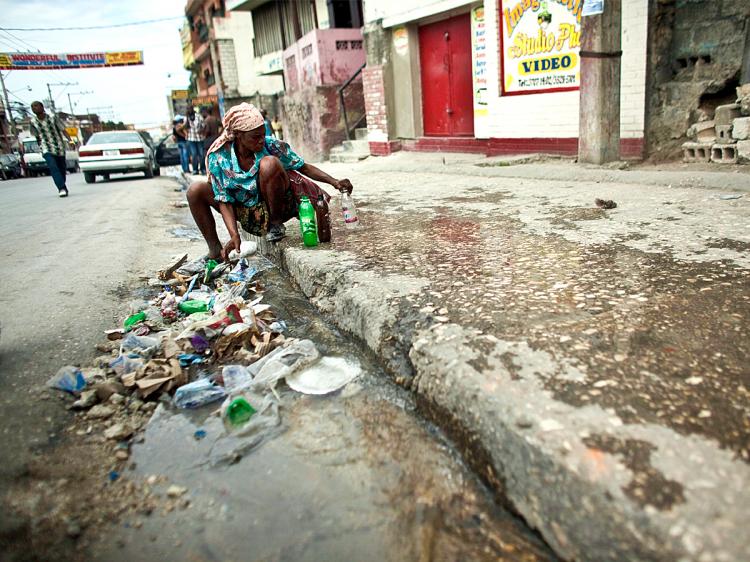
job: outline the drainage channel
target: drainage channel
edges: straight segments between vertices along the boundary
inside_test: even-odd
[[[113,561],[181,559],[202,560],[393,560],[404,561],[493,560],[538,561],[556,560],[552,551],[518,519],[494,502],[492,494],[463,463],[459,455],[438,429],[418,416],[412,395],[390,382],[384,372],[360,346],[331,326],[275,267],[257,277],[266,289],[264,300],[288,323],[288,336],[313,340],[323,356],[346,358],[362,364],[362,374],[340,392],[322,397],[302,395],[280,386],[282,427],[257,447],[237,453],[230,462],[210,463],[211,442],[224,429],[209,407],[190,414],[161,407],[146,428],[143,442],[133,447],[134,477],[163,477],[188,489],[189,507],[127,520],[94,550],[95,558]]]

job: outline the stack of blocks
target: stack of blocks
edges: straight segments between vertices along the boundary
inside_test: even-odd
[[[696,123],[688,129],[688,135],[693,141],[682,144],[683,154],[683,161],[688,162],[711,162],[725,164],[750,163],[750,83],[737,88],[738,99],[737,103],[718,106],[715,112],[714,120]]]

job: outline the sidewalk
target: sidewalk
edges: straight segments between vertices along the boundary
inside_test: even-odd
[[[337,221],[332,248],[303,249],[294,228],[278,255],[305,293],[342,328],[360,337],[387,365],[400,382],[416,393],[426,411],[466,449],[466,457],[563,558],[582,560],[738,560],[748,557],[750,541],[744,531],[750,502],[750,371],[748,364],[750,341],[750,216],[747,173],[688,170],[601,170],[559,161],[478,168],[476,156],[402,153],[353,165],[326,164],[323,168],[336,177],[350,177],[365,229],[347,233]],[[594,198],[615,199],[618,209],[607,211],[595,207]]]

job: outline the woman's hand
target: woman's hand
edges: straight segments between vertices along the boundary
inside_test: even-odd
[[[343,193],[345,191],[348,193],[352,193],[353,187],[349,179],[343,179],[341,180],[336,180],[331,184],[334,188]]]
[[[228,261],[229,255],[232,250],[240,251],[241,239],[239,235],[236,235],[231,238],[224,246],[221,252],[222,261]]]

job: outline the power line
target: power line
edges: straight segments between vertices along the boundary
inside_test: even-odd
[[[10,33],[5,29],[4,28],[0,28],[0,32],[1,31],[13,39],[20,42],[21,44],[25,45],[35,51],[40,52],[39,49],[22,39]]]
[[[2,27],[0,30],[5,31],[21,31],[25,32],[30,31],[68,31],[91,30],[117,28],[150,24],[165,21],[180,19],[184,19],[184,16],[172,16],[174,17],[169,17],[123,23],[121,24],[117,24],[94,26],[59,27],[37,28],[18,28]]]

